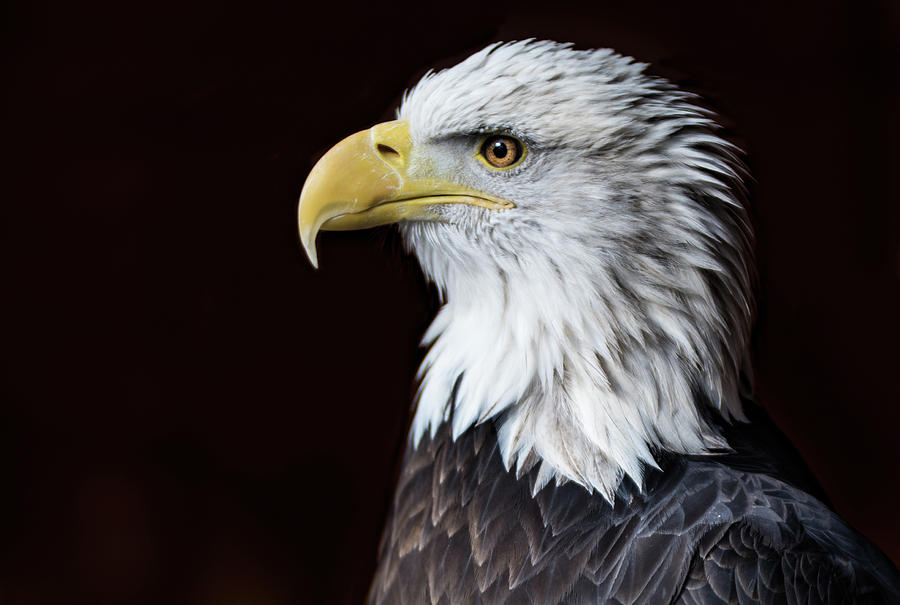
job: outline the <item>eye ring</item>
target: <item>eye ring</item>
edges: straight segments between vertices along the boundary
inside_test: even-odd
[[[516,139],[507,135],[490,135],[483,143],[480,149],[479,156],[490,168],[503,170],[510,168],[519,163],[524,156],[524,146]]]

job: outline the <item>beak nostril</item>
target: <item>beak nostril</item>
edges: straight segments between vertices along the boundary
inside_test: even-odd
[[[377,144],[376,148],[378,152],[384,159],[390,163],[393,163],[399,161],[401,157],[399,152],[392,147],[388,145],[382,144]]]

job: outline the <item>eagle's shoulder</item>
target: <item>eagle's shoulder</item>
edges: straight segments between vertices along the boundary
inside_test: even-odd
[[[894,566],[869,542],[840,519],[830,508],[813,496],[771,475],[738,469],[716,462],[696,463],[692,465],[696,471],[734,477],[738,482],[719,494],[720,503],[728,509],[723,523],[709,525],[698,540],[678,602],[688,604],[709,603],[900,603],[900,579]],[[730,480],[718,484],[727,487]]]
[[[407,452],[381,545],[377,572],[370,594],[370,603],[653,603],[681,601],[688,603],[732,601],[812,602],[842,595],[869,595],[896,570],[817,498],[781,479],[727,458],[668,458],[660,471],[649,471],[641,488],[624,479],[613,504],[573,483],[549,484],[532,496],[535,469],[518,477],[503,466],[492,423],[471,428],[454,441],[445,427]],[[881,582],[867,567],[883,570]]]
[[[719,538],[705,545],[692,560],[684,585],[676,602],[686,604],[729,603],[896,603],[900,597],[890,585],[891,580],[866,565],[857,554],[849,556],[845,553],[831,552],[815,541],[803,538],[789,544],[780,544],[750,519],[727,526],[712,534]],[[867,563],[881,566],[870,558]]]

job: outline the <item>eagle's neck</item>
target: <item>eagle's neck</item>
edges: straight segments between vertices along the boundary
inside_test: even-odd
[[[663,450],[688,454],[704,453],[727,444],[704,419],[698,399],[707,401],[725,417],[741,416],[738,376],[743,351],[728,351],[728,342],[744,347],[701,270],[686,266],[669,276],[639,258],[604,265],[592,259],[591,266],[579,266],[579,260],[522,259],[442,276],[447,300],[423,339],[432,346],[420,370],[422,381],[411,435],[414,444],[446,422],[451,422],[454,439],[473,425],[492,420],[497,426],[501,455],[506,467],[521,473],[540,464],[533,490],[538,491],[548,480],[573,481],[610,499],[625,473],[640,486],[644,464],[655,466],[653,452]],[[657,275],[661,284],[648,283],[648,275]],[[421,260],[428,252],[418,249]]]

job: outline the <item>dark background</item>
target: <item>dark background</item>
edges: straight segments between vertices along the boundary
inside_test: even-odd
[[[303,180],[317,156],[343,136],[390,117],[402,91],[432,66],[447,66],[491,41],[537,36],[575,42],[580,47],[609,46],[653,64],[653,70],[700,94],[723,116],[727,135],[749,153],[761,280],[755,350],[761,399],[808,460],[841,514],[899,561],[898,462],[900,299],[900,226],[898,186],[900,10],[895,2],[753,2],[740,8],[724,2],[594,2],[560,8],[515,2],[439,3],[401,1],[359,6],[336,2],[268,4],[15,3],[7,5],[2,32],[4,272],[3,380],[0,425],[0,603],[359,603],[365,595],[408,415],[419,339],[438,304],[391,230],[323,235],[319,240],[321,271],[308,266],[295,234],[295,205]]]

